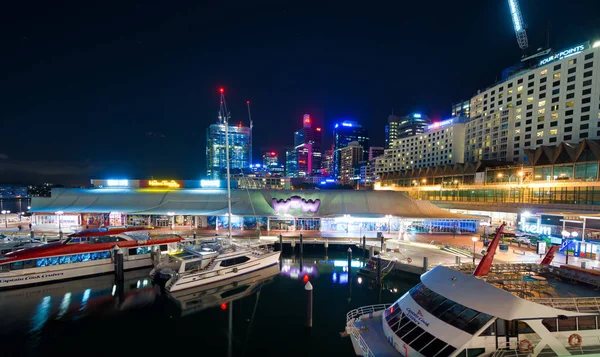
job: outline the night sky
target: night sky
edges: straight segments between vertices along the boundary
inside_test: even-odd
[[[512,27],[507,0],[350,2],[304,1],[202,1],[198,2],[174,1],[140,4],[122,0],[91,2],[12,1],[0,7],[0,117],[3,135],[0,144],[0,183],[52,182],[70,184],[107,177],[196,179],[205,174],[206,127],[216,121],[219,85],[225,88],[233,123],[248,122],[245,100],[250,100],[254,125],[254,161],[258,160],[262,151],[275,150],[283,160],[285,147],[293,144],[293,132],[300,127],[302,114],[308,113],[325,128],[325,142],[330,143],[334,122],[345,119],[360,121],[369,129],[372,145],[383,145],[385,122],[392,109],[397,114],[419,111],[439,119],[449,116],[452,102],[469,99],[477,90],[493,84],[503,69],[518,62],[521,55]],[[600,38],[600,0],[520,0],[532,50],[545,45],[549,26],[551,47],[557,49]]]

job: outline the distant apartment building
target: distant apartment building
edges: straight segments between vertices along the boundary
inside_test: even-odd
[[[454,117],[464,117],[469,118],[470,116],[470,100],[466,100],[468,101],[462,101],[458,103],[452,105],[451,116]]]
[[[341,183],[346,184],[351,184],[356,182],[355,167],[359,162],[363,161],[364,151],[362,146],[356,141],[348,143],[347,147],[344,147],[339,150],[340,162],[340,179]]]
[[[439,165],[446,165],[464,162],[464,146],[465,138],[466,118],[453,118],[431,124],[426,128],[424,133],[395,140],[391,144],[390,148],[385,150],[384,155],[380,156],[376,159],[375,170],[376,174],[428,167]]]
[[[380,156],[384,154],[385,149],[382,147],[369,147],[368,156],[368,161],[371,161]]]
[[[340,123],[335,124],[334,131],[334,142],[333,163],[334,177],[338,180],[342,180],[342,171],[341,167],[342,163],[341,154],[341,150],[346,147],[352,142],[356,142],[362,149],[362,154],[364,155],[368,153],[369,143],[369,138],[367,129],[362,127],[363,126],[354,121],[349,121],[347,120]],[[366,155],[358,161],[367,160]]]
[[[320,173],[322,157],[321,147],[322,143],[322,128],[318,127],[313,127],[313,121],[309,114],[304,114],[302,121],[303,123],[303,127],[294,133],[294,145],[296,165],[296,171],[292,173],[294,177],[303,177]]]

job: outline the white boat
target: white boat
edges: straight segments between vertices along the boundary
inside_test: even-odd
[[[175,249],[178,242],[183,241],[182,237],[174,234],[152,235],[146,232],[127,232],[126,228],[121,229],[89,232],[78,232],[60,241],[22,249],[10,252],[0,258],[0,289],[18,287],[30,285],[84,277],[115,272],[115,254],[120,250],[123,254],[123,268],[126,270],[152,266],[159,256]]]
[[[438,266],[421,276],[421,282],[392,304],[364,307],[348,312],[345,332],[350,335],[357,355],[368,356],[419,356],[442,357],[467,356],[591,356],[600,354],[600,299],[592,296],[598,293],[593,289],[586,289],[583,284],[572,285],[569,280],[557,278],[564,275],[563,270],[580,269],[575,267],[555,266],[550,265],[556,247],[552,247],[541,264],[512,264],[491,265],[502,227],[490,245],[490,250],[472,274],[473,266],[463,268]],[[591,280],[596,272],[581,269],[580,274],[589,274]]]
[[[0,234],[0,256],[13,251],[25,248],[33,247],[45,244],[43,241],[31,238],[11,237]]]
[[[179,243],[179,251],[163,256],[160,263],[156,265],[150,274],[154,281],[164,286],[165,290],[172,293],[180,290],[192,288],[234,278],[278,264],[280,252],[275,252],[267,246],[260,247],[237,244],[226,244],[218,241],[210,243],[202,243],[190,246],[183,243]]]

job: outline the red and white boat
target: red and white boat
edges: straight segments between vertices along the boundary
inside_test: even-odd
[[[180,236],[173,234],[150,235],[148,231],[151,227],[107,227],[92,230],[77,232],[58,242],[50,243],[39,246],[21,249],[6,254],[0,258],[0,289],[17,287],[115,272],[115,264],[114,258],[116,249],[121,249],[123,253],[124,270],[153,266],[153,259],[158,259],[159,254],[165,254],[178,248],[176,244],[184,239]]]

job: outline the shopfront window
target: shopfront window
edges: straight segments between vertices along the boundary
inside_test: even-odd
[[[563,165],[559,166],[555,166],[554,169],[554,179],[557,180],[571,180],[573,177],[573,165]]]
[[[552,168],[550,167],[536,167],[534,170],[534,181],[547,181],[551,179],[552,177]]]
[[[575,165],[575,179],[590,181],[595,181],[597,176],[598,168],[598,163],[591,163],[589,164],[579,164]]]

